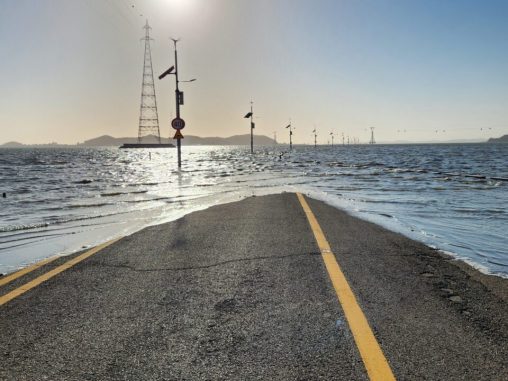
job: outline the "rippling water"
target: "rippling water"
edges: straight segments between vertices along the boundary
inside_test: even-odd
[[[32,262],[56,254],[69,253],[119,235],[130,233],[151,224],[172,220],[190,212],[221,203],[235,201],[248,196],[291,191],[301,191],[345,210],[465,259],[484,271],[508,277],[508,145],[397,145],[298,147],[290,153],[282,146],[260,148],[254,157],[243,147],[183,147],[184,168],[177,172],[174,149],[148,150],[121,150],[114,148],[24,149],[0,149],[0,176],[2,192],[7,192],[7,198],[1,198],[0,221],[0,272],[6,273]]]

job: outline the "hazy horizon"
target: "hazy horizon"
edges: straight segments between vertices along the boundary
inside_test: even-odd
[[[63,1],[7,0],[0,11],[1,44],[0,81],[3,91],[0,107],[1,144],[11,140],[34,145],[55,141],[62,144],[74,144],[103,135],[119,137],[137,136],[143,57],[142,28],[147,19],[152,27],[152,60],[156,76],[173,64],[173,53],[169,37],[179,37],[179,65],[181,79],[197,78],[196,82],[182,85],[186,102],[181,113],[187,124],[183,135],[224,137],[249,133],[248,121],[242,118],[254,100],[256,134],[272,137],[275,131],[279,142],[288,141],[285,127],[292,118],[295,144],[311,143],[314,126],[318,131],[318,143],[325,144],[331,132],[348,135],[366,143],[370,136],[369,127],[374,125],[377,142],[410,142],[468,140],[482,141],[508,134],[508,52],[506,46],[508,3],[501,1],[405,1],[259,0],[148,0],[142,1],[100,0]],[[174,80],[170,79],[155,82],[162,137],[170,136],[169,120],[174,116]]]

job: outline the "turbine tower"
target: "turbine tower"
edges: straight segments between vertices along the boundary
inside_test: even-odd
[[[156,99],[153,72],[151,53],[150,42],[152,39],[150,37],[150,27],[147,20],[143,29],[145,29],[145,37],[141,39],[145,41],[144,61],[142,87],[140,112],[138,136],[138,143],[141,143],[142,138],[145,136],[152,135],[156,137],[159,144],[161,143]]]
[[[371,131],[371,138],[369,142],[369,144],[375,144],[374,131],[375,127],[370,127]]]

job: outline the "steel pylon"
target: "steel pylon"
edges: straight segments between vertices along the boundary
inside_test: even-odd
[[[159,144],[161,143],[157,106],[154,82],[151,52],[150,41],[152,40],[150,37],[150,27],[147,19],[146,24],[143,28],[145,29],[145,37],[141,39],[145,41],[143,74],[139,123],[138,138],[138,142],[141,143],[142,138],[149,135],[155,136]]]

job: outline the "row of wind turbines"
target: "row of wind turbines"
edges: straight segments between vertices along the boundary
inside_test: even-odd
[[[351,137],[343,132],[341,134],[337,134],[332,131],[329,135],[331,138],[331,145],[334,146],[334,139],[337,135],[342,138],[342,145],[351,144],[360,144],[360,141],[358,137]],[[253,100],[250,103],[250,111],[243,118],[250,118],[251,146],[251,153],[254,153],[253,131],[255,127],[254,118]],[[291,119],[289,119],[289,124],[285,127],[289,132],[289,147],[291,151],[293,147],[292,139],[294,127],[293,127]],[[371,133],[371,138],[368,144],[375,144],[374,133],[375,127],[370,127]],[[312,132],[314,139],[314,147],[317,147],[317,130],[315,126]],[[274,130],[274,141],[277,142],[276,132]],[[327,144],[329,145],[330,141],[328,140]]]

